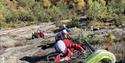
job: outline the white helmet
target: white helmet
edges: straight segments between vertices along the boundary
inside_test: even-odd
[[[36,31],[39,32],[40,32],[40,30]]]
[[[63,27],[66,28],[66,26],[67,25],[63,24]]]
[[[66,29],[64,29],[63,32],[64,34],[68,33]]]
[[[35,32],[32,32],[32,34],[35,34]]]

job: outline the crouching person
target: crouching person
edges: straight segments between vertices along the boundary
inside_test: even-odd
[[[56,55],[55,56],[54,61],[57,63],[61,62],[60,61],[60,56],[65,57],[65,60],[69,61],[70,59],[70,57],[73,51],[73,49],[76,49],[81,52],[83,51],[83,49],[80,45],[70,42],[70,40],[69,39],[65,39],[63,40],[58,40],[55,45],[54,47],[55,47],[56,52],[60,53]]]
[[[38,30],[37,32],[33,32],[32,35],[32,39],[37,38],[44,38],[44,31]]]

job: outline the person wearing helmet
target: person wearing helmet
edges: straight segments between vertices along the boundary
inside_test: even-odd
[[[85,50],[78,44],[71,42],[70,39],[66,38],[71,34],[67,34],[69,33],[65,30],[62,31],[57,33],[56,38],[55,36],[56,41],[54,43],[48,44],[47,43],[47,47],[44,49],[49,48],[54,46],[56,52],[57,52],[59,53],[55,55],[54,60],[56,63],[59,63],[60,61],[60,56],[65,58],[67,58],[63,60],[70,60],[70,57],[73,52],[74,49],[76,49],[81,52]]]
[[[55,37],[55,42],[47,45],[51,45],[49,46],[52,47],[54,43],[55,44],[57,41],[65,39],[70,39],[71,37],[69,33],[65,30],[58,32]]]
[[[62,40],[63,39],[63,35],[62,32],[58,32],[55,37],[55,42],[59,41],[57,40]]]
[[[66,29],[63,30],[57,33],[55,37],[55,41],[62,40],[68,38],[66,39],[71,39],[70,33],[68,33]]]
[[[71,37],[70,32],[69,34],[65,28],[62,32],[63,35],[65,39],[71,39]]]
[[[40,30],[37,31],[37,36],[39,37],[43,37],[44,39],[44,32],[43,32]]]
[[[59,54],[55,55],[54,61],[57,63],[61,62],[60,61],[60,56],[65,57],[65,60],[68,60],[69,62],[70,58],[70,57],[73,51],[72,49],[76,49],[81,52],[85,51],[84,50],[80,45],[72,42],[68,39],[65,39],[57,41],[54,48],[55,48],[56,52],[59,52]]]
[[[32,39],[37,38],[44,38],[44,31],[38,30],[37,31],[32,33]]]

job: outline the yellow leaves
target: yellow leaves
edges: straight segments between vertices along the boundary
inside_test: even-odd
[[[85,4],[84,0],[73,0],[74,7],[78,10],[80,10],[84,8],[85,6]]]
[[[0,20],[4,20],[5,19],[2,13],[0,13]]]
[[[66,4],[72,8],[76,9],[77,10],[82,10],[85,6],[86,4],[84,0],[61,0],[57,3],[68,3]]]
[[[88,3],[88,10],[86,12],[87,15],[90,15],[96,17],[94,18],[98,17],[96,18],[100,17],[98,18],[104,18],[110,15],[109,13],[111,12],[106,11],[110,9],[107,9],[106,5],[105,7],[106,3],[104,0],[99,0],[95,1],[89,0]]]
[[[85,3],[84,0],[76,0],[77,2],[77,4],[76,5],[78,10],[80,10],[84,8],[85,7]]]
[[[113,41],[115,38],[115,37],[111,31],[110,32],[109,31],[107,36],[111,38]]]
[[[99,0],[99,4],[100,2],[103,6],[104,4],[105,6],[106,2],[105,0]]]
[[[50,0],[42,0],[42,5],[45,7],[50,7],[51,5],[51,4]]]

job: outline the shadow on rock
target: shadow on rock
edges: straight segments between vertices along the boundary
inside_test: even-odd
[[[30,37],[28,38],[25,39],[27,40],[32,40],[34,38]]]
[[[56,33],[60,31],[60,29],[57,29],[52,31],[55,33]]]
[[[30,63],[35,63],[41,61],[46,61],[46,56],[31,56],[33,57],[27,56],[25,56],[19,60],[24,61],[26,61]]]

